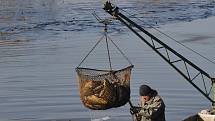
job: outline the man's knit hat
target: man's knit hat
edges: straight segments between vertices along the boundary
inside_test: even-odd
[[[150,94],[153,90],[147,85],[141,85],[139,89],[139,92],[140,96],[146,96]]]

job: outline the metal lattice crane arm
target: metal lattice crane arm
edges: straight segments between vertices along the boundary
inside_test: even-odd
[[[202,94],[211,102],[214,107],[215,105],[215,96],[211,93],[215,94],[215,79],[211,77],[208,73],[199,67],[195,64],[190,61],[173,49],[156,37],[147,31],[130,19],[120,12],[118,7],[111,7],[113,6],[112,3],[110,7],[110,5],[105,5],[103,9],[126,26],[137,36],[145,43],[151,48],[161,57],[183,77],[192,85]],[[196,72],[198,73],[193,76],[191,76],[191,73],[189,69],[190,68]],[[176,63],[183,63],[183,68],[184,66],[185,70],[180,69],[182,68]],[[206,84],[206,81],[210,81],[211,83],[210,87],[209,88]],[[199,82],[203,83],[203,89],[199,87]],[[168,55],[173,55],[178,58],[177,60]],[[164,50],[165,54],[162,53]],[[146,39],[146,38],[150,38],[151,39]],[[213,92],[210,91],[213,90]],[[143,35],[144,33],[144,37]]]

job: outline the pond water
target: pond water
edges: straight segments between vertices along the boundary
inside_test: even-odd
[[[5,0],[0,0],[0,110],[0,120],[5,121],[49,121],[58,120],[87,121],[102,118],[109,120],[116,121],[120,120],[127,121],[132,120],[129,111],[129,104],[121,107],[104,111],[91,111],[83,106],[79,97],[79,92],[75,69],[83,58],[101,36],[103,31],[103,25],[97,21],[92,14],[95,11],[102,19],[111,17],[102,10],[102,1],[96,0]],[[150,49],[146,45],[142,44],[138,41],[131,42],[131,40],[138,40],[126,27],[116,21],[109,26],[108,31],[111,37],[119,46],[132,62],[135,67],[132,73],[131,88],[131,99],[134,104],[138,104],[138,91],[139,85],[145,83],[150,85],[162,95],[166,104],[166,115],[167,121],[173,121],[181,120],[190,115],[194,114],[202,109],[210,107],[210,103],[168,65]],[[200,0],[118,0],[114,2],[121,8],[128,13],[127,15],[132,18],[136,17],[144,21],[138,24],[148,27],[158,27],[165,24],[181,22],[207,18],[215,15],[215,5],[214,1]],[[102,44],[83,65],[86,67],[97,68],[107,68],[108,59]],[[128,64],[123,58],[119,57],[117,51],[112,51],[113,63],[113,67],[122,68]],[[197,48],[204,53],[204,49],[210,45],[199,43]],[[214,47],[208,56],[213,55]],[[189,40],[189,44],[192,46],[193,42]]]

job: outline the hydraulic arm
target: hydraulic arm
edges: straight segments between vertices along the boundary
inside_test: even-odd
[[[111,7],[114,6],[110,3],[106,3],[104,7],[104,10],[121,22],[126,26],[137,36],[145,43],[151,48],[162,58],[172,67],[182,76],[192,85],[202,94],[212,103],[214,110],[215,108],[215,79],[210,76],[209,74],[199,67],[190,61],[173,49],[156,37],[137,24],[133,21],[120,12],[119,8],[117,7]],[[194,76],[190,76],[192,75],[189,69],[191,66],[193,71],[194,69],[196,73],[197,72]],[[176,63],[183,63],[183,68],[184,66],[185,70],[182,70],[179,64]],[[206,86],[206,81],[210,81],[211,83],[210,87]],[[205,88],[200,88],[199,83],[199,82],[203,83],[204,87]],[[175,55],[173,56],[178,58],[176,59],[168,55]],[[146,38],[150,38],[151,39],[146,39]],[[163,51],[165,52],[163,55]],[[144,38],[143,36],[144,33]],[[212,92],[210,91],[213,90]]]

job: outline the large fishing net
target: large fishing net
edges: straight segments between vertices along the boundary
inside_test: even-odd
[[[130,83],[131,71],[133,67],[133,65],[132,65],[120,70],[101,70],[85,68],[76,68],[78,78],[79,82],[80,93],[80,97],[85,107],[95,110],[103,110],[116,107],[119,107],[126,104],[129,101],[130,97]]]
[[[105,33],[97,42],[84,58],[81,62],[76,69],[79,85],[80,97],[85,107],[95,110],[103,110],[111,108],[123,106],[124,105],[129,101],[130,97],[130,83],[131,71],[133,67],[133,66],[130,61],[120,49],[114,42],[111,38],[107,36],[107,25],[108,21],[106,20],[104,21],[105,27]],[[102,70],[87,68],[81,68],[80,66],[86,59],[90,54],[102,40],[105,40],[108,56],[110,68],[109,70]],[[112,67],[110,55],[110,51],[108,42],[111,42],[121,54],[129,63],[130,65],[125,68],[118,70],[113,70]]]

